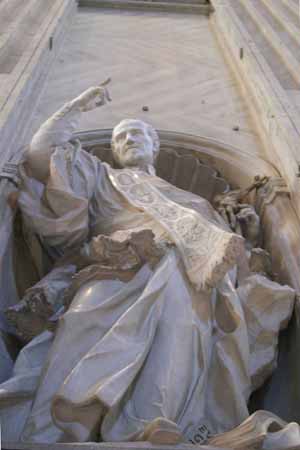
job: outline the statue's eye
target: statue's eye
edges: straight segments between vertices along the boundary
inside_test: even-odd
[[[121,140],[125,137],[125,133],[120,133],[114,137],[114,140],[117,142]]]
[[[143,134],[142,130],[137,129],[133,129],[131,132],[131,134],[135,136]]]

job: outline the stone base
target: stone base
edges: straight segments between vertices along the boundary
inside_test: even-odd
[[[195,445],[189,444],[165,445],[153,445],[148,442],[130,442],[126,443],[120,442],[112,443],[108,442],[104,443],[86,443],[50,444],[28,443],[8,443],[2,442],[2,450],[160,450],[195,450]],[[212,450],[216,447],[208,446],[201,446],[201,450]]]
[[[176,0],[173,1],[169,0],[157,1],[159,0],[79,0],[79,7],[116,8],[117,9],[155,11],[160,11],[180,13],[187,13],[204,15],[208,16],[213,10],[211,4],[204,4],[203,0],[198,0],[197,4],[194,0],[187,1],[183,0],[180,1]]]

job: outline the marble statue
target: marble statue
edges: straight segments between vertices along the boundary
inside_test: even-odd
[[[276,366],[278,333],[287,323],[292,313],[295,293],[290,287],[280,285],[260,273],[249,271],[243,237],[233,231],[207,201],[191,193],[178,189],[155,175],[155,160],[159,151],[159,136],[151,126],[139,120],[124,120],[113,129],[112,150],[118,168],[113,168],[82,149],[79,141],[73,137],[82,113],[111,101],[106,84],[88,90],[62,108],[43,124],[32,140],[26,159],[20,167],[21,185],[18,200],[25,226],[39,237],[44,249],[53,259],[53,269],[26,293],[20,304],[7,311],[8,318],[26,343],[16,360],[12,377],[0,385],[0,417],[3,439],[9,441],[45,442],[126,441],[148,440],[154,443],[203,442],[215,435],[232,430],[248,417],[247,403],[251,392],[262,384]],[[248,209],[242,215],[251,221],[251,246],[256,245],[255,212]]]

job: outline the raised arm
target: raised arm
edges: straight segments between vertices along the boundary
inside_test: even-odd
[[[26,157],[26,168],[30,175],[44,183],[46,182],[49,174],[49,165],[51,156],[57,146],[63,147],[69,142],[78,126],[82,112],[89,111],[105,104],[111,100],[106,86],[110,80],[108,80],[99,86],[90,88],[74,99],[67,103],[47,120],[39,129],[34,136],[29,147]]]

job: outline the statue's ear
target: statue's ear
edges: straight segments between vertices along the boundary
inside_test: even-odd
[[[120,163],[119,163],[117,155],[114,144],[113,137],[111,139],[111,151],[113,156],[111,164],[112,167],[117,168],[121,168]]]
[[[113,151],[113,157],[110,162],[110,165],[114,168],[119,169],[123,168],[122,167],[116,156],[116,155]]]

